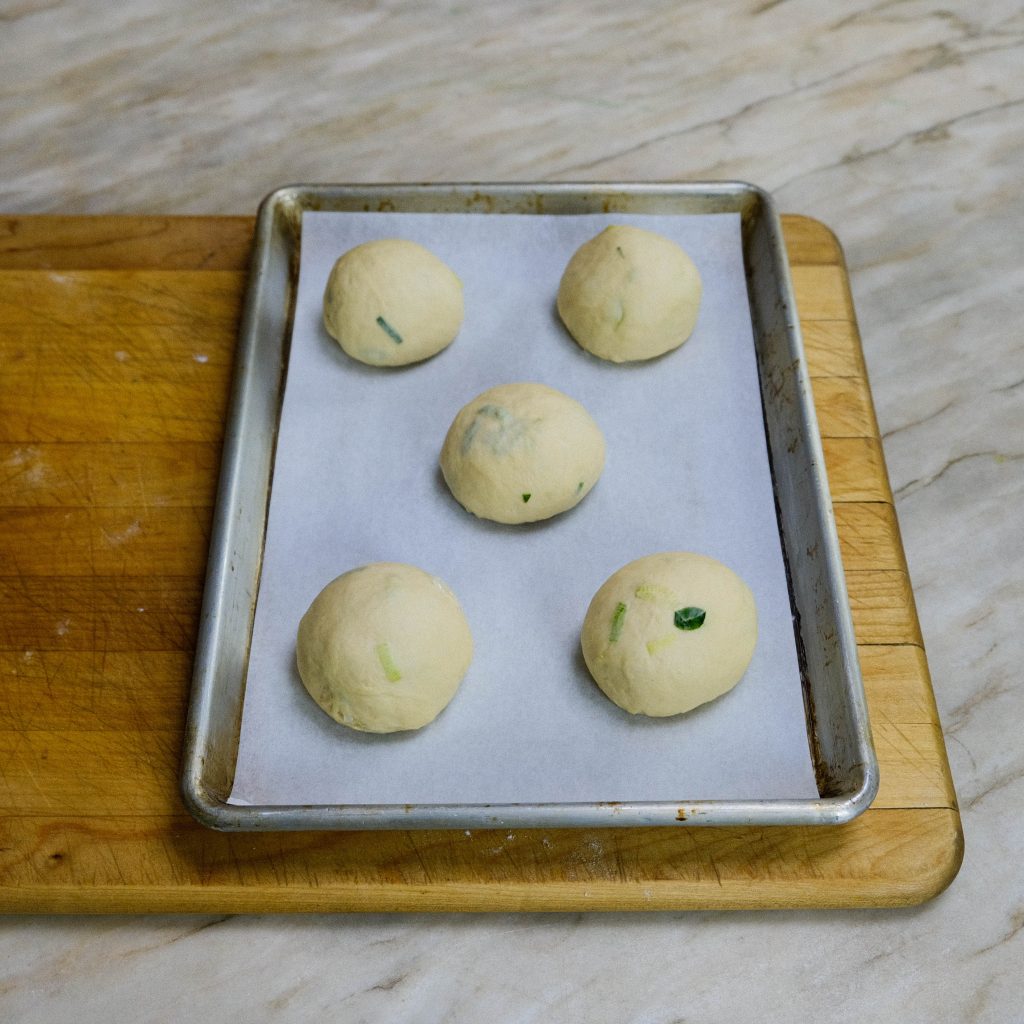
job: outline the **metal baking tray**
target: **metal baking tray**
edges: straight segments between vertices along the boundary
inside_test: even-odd
[[[247,292],[242,313],[184,747],[181,783],[186,806],[203,825],[225,830],[647,826],[825,825],[846,822],[867,808],[877,791],[878,776],[823,456],[779,219],[768,194],[749,183],[574,184],[295,185],[273,191],[260,206]],[[259,586],[277,429],[289,349],[304,211],[378,211],[513,214],[653,213],[666,214],[739,213],[765,424],[780,532],[786,561],[811,755],[819,793],[818,799],[685,801],[618,803],[237,806],[228,803],[236,759],[254,613]]]

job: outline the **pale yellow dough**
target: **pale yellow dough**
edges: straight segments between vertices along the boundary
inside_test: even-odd
[[[362,243],[339,257],[331,272],[324,293],[323,320],[326,330],[349,356],[363,363],[378,366],[400,366],[428,359],[452,343],[461,326],[464,312],[461,280],[444,262],[423,246],[407,240],[386,239]]]
[[[444,440],[440,463],[445,480],[456,499],[473,515],[501,523],[518,524],[548,519],[575,506],[594,486],[604,467],[605,443],[600,429],[583,406],[565,394],[539,383],[514,383],[494,387],[477,396],[457,414]]]
[[[757,641],[757,615],[753,594],[744,581],[725,565],[707,556],[686,552],[668,552],[643,557],[619,569],[597,591],[586,614],[581,637],[584,659],[596,683],[611,700],[629,713],[660,717],[681,714],[724,694],[739,682],[751,661]],[[700,628],[682,629],[676,623],[676,611],[696,608],[706,613]],[[682,615],[684,624],[696,616]]]
[[[680,346],[690,337],[696,323],[702,292],[700,274],[687,253],[674,242],[658,234],[632,226],[612,225],[579,248],[569,262],[560,282],[556,306],[565,325],[582,348],[603,359],[618,362],[650,359]]]
[[[300,622],[296,650],[298,669],[304,685],[317,704],[336,721],[361,731],[380,733],[417,729],[432,721],[451,701],[470,664],[474,647],[469,627],[455,594],[439,579],[414,566],[397,563],[373,563],[340,575],[320,592]]]

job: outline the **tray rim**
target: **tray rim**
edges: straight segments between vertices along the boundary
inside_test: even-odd
[[[769,193],[757,186],[740,181],[699,182],[588,183],[584,182],[288,185],[271,191],[260,205],[240,325],[225,435],[182,761],[180,791],[186,807],[201,824],[222,831],[586,827],[671,825],[730,826],[839,825],[866,811],[878,791],[879,773],[868,717],[818,426],[779,216]],[[302,214],[338,200],[376,202],[379,212],[413,212],[394,202],[439,197],[463,199],[468,213],[603,212],[544,209],[547,201],[601,198],[607,213],[614,198],[694,198],[713,206],[705,212],[741,212],[746,258],[749,218],[759,217],[776,270],[776,284],[790,350],[798,355],[792,369],[812,467],[827,568],[836,604],[838,644],[847,683],[845,695],[853,720],[859,782],[850,793],[802,799],[483,804],[289,805],[233,805],[210,791],[203,778],[208,758],[201,742],[209,733],[214,686],[211,659],[222,636],[219,609],[231,571],[238,517],[224,515],[240,489],[247,444],[245,426],[272,246],[283,242],[288,250],[287,308],[282,345],[284,364],[274,401],[276,431],[283,391],[297,277]],[[534,211],[494,209],[494,198],[513,203],[533,196]],[[275,444],[272,439],[266,505],[263,510],[257,562],[261,561]],[[257,564],[248,620],[250,641],[260,568]]]

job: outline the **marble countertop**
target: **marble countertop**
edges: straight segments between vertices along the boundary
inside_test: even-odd
[[[827,221],[845,245],[889,467],[964,823],[967,857],[948,892],[919,909],[890,911],[640,915],[11,918],[0,921],[0,1018],[22,1023],[68,1019],[303,1021],[326,1012],[343,1021],[644,1021],[795,1020],[1020,1021],[1024,999],[1024,773],[1022,660],[1024,453],[1023,261],[1024,12],[1010,0],[958,4],[887,0],[836,5],[804,0],[516,3],[318,2],[223,4],[145,0],[103,8],[67,0],[9,0],[0,7],[0,212],[250,213],[270,188],[292,181],[747,179],[772,190],[781,208]]]

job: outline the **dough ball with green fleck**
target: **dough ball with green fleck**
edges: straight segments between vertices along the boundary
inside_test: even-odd
[[[702,292],[700,275],[689,255],[673,241],[653,232],[631,226],[617,225],[608,227],[577,250],[566,267],[558,290],[557,307],[562,321],[581,347],[599,357],[616,363],[654,358],[680,346],[690,337],[696,323]]]
[[[359,731],[383,733],[417,729],[432,721],[451,701],[472,660],[473,644],[469,626],[456,597],[441,580],[411,565],[396,563],[372,563],[341,575],[326,586],[314,600],[299,624],[296,653],[298,669],[304,686],[317,703],[332,719]]]
[[[753,593],[743,580],[728,567],[708,556],[684,551],[647,555],[620,568],[598,589],[587,611],[581,634],[583,656],[592,676],[607,697],[629,713],[660,717],[681,714],[720,696],[738,684],[752,659],[757,639],[757,616]]]
[[[565,394],[539,383],[512,383],[491,388],[470,401],[456,416],[444,441],[439,465],[451,492],[464,508],[479,517],[511,525],[545,520],[577,505],[594,486],[604,467],[605,445],[602,432],[583,406]]]
[[[326,330],[353,359],[375,366],[398,366],[421,361],[434,355],[453,342],[461,326],[464,312],[461,281],[445,263],[426,248],[408,240],[386,239],[362,243],[341,256],[331,270],[324,294],[323,319]]]

